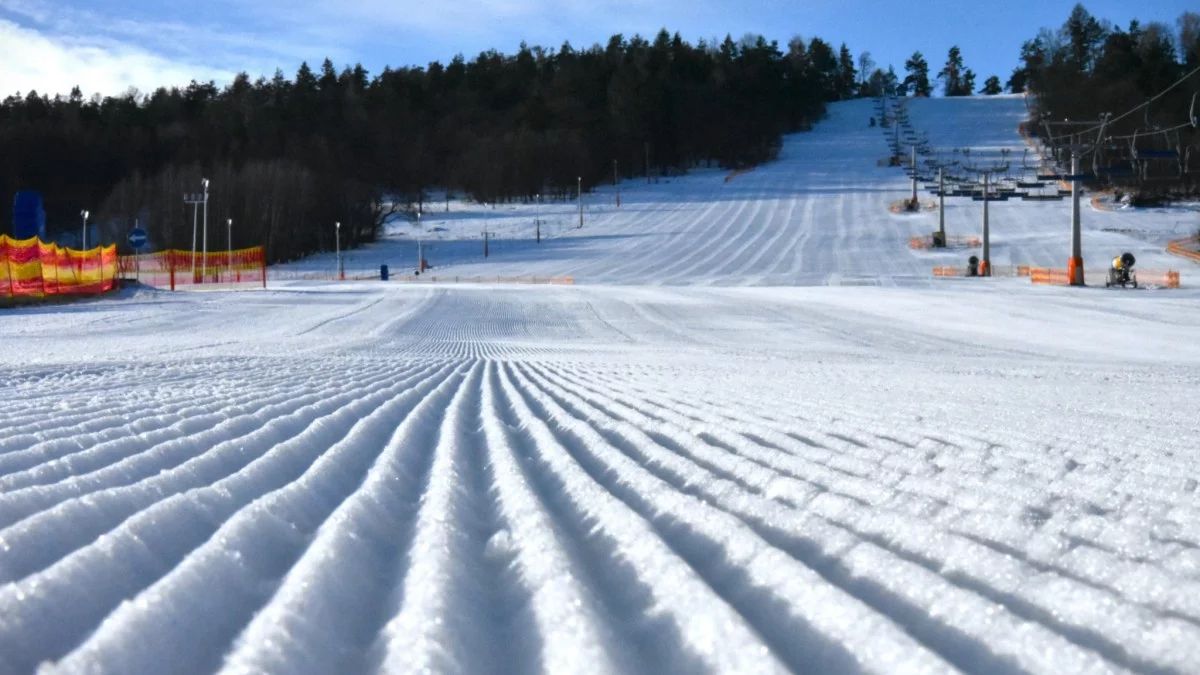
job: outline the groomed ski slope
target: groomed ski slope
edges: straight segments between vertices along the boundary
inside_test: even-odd
[[[428,202],[421,226],[397,220],[385,242],[344,254],[347,270],[371,270],[387,263],[394,274],[410,274],[417,264],[417,238],[422,237],[435,276],[569,276],[588,284],[761,286],[796,285],[933,285],[931,268],[938,265],[964,266],[972,251],[910,252],[907,240],[938,229],[937,212],[908,215],[890,214],[888,206],[911,195],[911,183],[900,169],[876,166],[889,152],[883,128],[867,126],[875,103],[862,100],[831,105],[828,117],[810,132],[786,137],[779,160],[725,182],[729,172],[712,169],[647,185],[643,179],[620,184],[621,207],[616,206],[617,187],[602,186],[583,196],[584,226],[580,229],[577,202],[486,206],[454,200],[448,214],[442,201]],[[927,135],[942,158],[955,158],[954,149],[971,149],[984,166],[1000,159],[999,150],[1008,149],[1013,167],[1021,166],[1027,146],[1016,131],[1027,112],[1023,97],[1004,96],[954,99],[916,99],[908,107],[914,128]],[[1167,241],[1193,235],[1199,227],[1194,209],[1148,212],[1096,210],[1085,197],[1082,218],[1085,262],[1099,281],[1112,257],[1129,250],[1144,269],[1179,268],[1180,260],[1164,253]],[[1070,252],[1070,200],[1037,203],[1016,200],[989,205],[992,264],[1065,268]],[[947,234],[979,236],[982,230],[982,203],[960,198],[947,200]],[[333,272],[333,253],[287,266],[283,269]],[[535,244],[535,219],[544,220],[542,244]],[[490,231],[489,258],[483,258],[483,230]],[[921,200],[931,204],[937,198],[921,189]],[[1031,150],[1027,162],[1034,166],[1037,153]]]
[[[634,268],[602,277],[602,262],[630,255],[619,235],[588,243],[566,233],[550,242],[579,257],[529,262],[544,271],[612,281],[561,287],[292,282],[254,293],[128,291],[118,299],[0,314],[0,673],[479,673],[570,672],[1189,673],[1200,671],[1200,433],[1195,397],[1200,380],[1200,292],[1043,288],[1021,279],[927,281],[929,262],[903,249],[904,228],[925,228],[854,204],[903,197],[903,177],[883,172],[875,185],[788,199],[843,203],[865,220],[830,215],[844,235],[820,235],[817,221],[791,218],[789,228],[823,240],[834,256],[826,271],[812,271],[805,252],[791,281],[884,287],[754,287],[770,276],[768,262],[747,262],[726,287],[690,253],[644,252],[641,283]],[[726,183],[716,175],[683,178],[721,190],[754,175],[805,182],[774,165]],[[898,242],[896,269],[873,276],[856,262]],[[818,155],[793,169],[817,182],[850,159]],[[1165,233],[1172,215],[1119,213],[1135,229]],[[459,264],[480,274],[507,274],[503,255]],[[741,196],[743,215],[768,206],[756,193]],[[1027,238],[1051,237],[1031,211]],[[830,130],[787,143],[838,142]],[[715,236],[700,245],[716,261],[723,241]],[[394,239],[355,257],[400,251]],[[1002,135],[981,121],[978,139]],[[795,244],[789,233],[767,251]],[[844,126],[848,147],[861,130]],[[683,198],[663,211],[692,209]]]

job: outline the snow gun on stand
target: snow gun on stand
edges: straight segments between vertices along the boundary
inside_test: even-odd
[[[1130,252],[1126,252],[1114,258],[1107,274],[1106,287],[1120,286],[1124,288],[1131,284],[1134,289],[1138,287],[1136,272],[1133,269],[1136,261],[1134,256]]]

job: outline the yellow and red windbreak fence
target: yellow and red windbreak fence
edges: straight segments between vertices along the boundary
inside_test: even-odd
[[[36,238],[17,240],[5,235],[0,235],[0,298],[42,298],[47,296],[99,294],[113,290],[117,277],[118,259],[115,246],[99,247],[86,251],[78,251],[43,242]]]
[[[210,251],[206,253],[181,250],[169,250],[152,253],[120,257],[119,264],[121,278],[135,278],[142,284],[175,290],[181,287],[230,286],[260,285],[265,288],[267,271],[264,248],[259,247],[229,251]]]

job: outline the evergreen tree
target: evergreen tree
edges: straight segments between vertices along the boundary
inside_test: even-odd
[[[932,93],[932,88],[929,78],[929,67],[921,52],[917,51],[905,62],[906,76],[903,82],[904,90],[916,97],[929,97]]]
[[[793,40],[784,55],[777,44],[756,35],[694,46],[662,30],[652,40],[614,35],[606,44],[579,51],[567,43],[555,51],[523,44],[511,55],[493,51],[418,68],[386,68],[374,78],[359,64],[340,68],[326,58],[317,73],[304,62],[290,82],[281,72],[253,81],[242,73],[223,89],[210,82],[85,101],[78,87],[65,97],[29,92],[0,100],[0,195],[33,188],[45,195],[50,232],[74,232],[80,208],[89,208],[115,241],[137,217],[153,231],[155,248],[190,247],[191,231],[179,194],[196,190],[202,176],[213,180],[210,210],[237,221],[233,246],[266,245],[271,262],[334,248],[330,223],[340,221],[344,247],[372,240],[395,210],[416,210],[434,185],[482,201],[570,198],[582,176],[584,188],[611,180],[613,159],[624,176],[643,175],[649,146],[651,172],[667,176],[704,165],[749,166],[776,156],[783,133],[808,129],[823,116],[826,102],[854,95],[859,83],[848,47],[835,52],[823,39]]]
[[[938,79],[942,80],[944,89],[944,95],[948,97],[970,95],[974,89],[974,72],[964,68],[963,61],[959,47],[953,45],[949,50],[946,64],[938,74]]]
[[[838,74],[839,98],[843,100],[854,98],[857,92],[857,73],[853,56],[846,44],[842,43],[840,47],[838,61]]]
[[[1003,90],[998,76],[993,75],[987,78],[981,91],[979,92],[985,95],[992,96],[1000,94]]]

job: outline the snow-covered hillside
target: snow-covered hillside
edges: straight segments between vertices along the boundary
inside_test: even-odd
[[[384,264],[401,273],[416,267],[418,235],[422,235],[437,276],[572,276],[581,283],[691,285],[930,284],[932,266],[963,265],[970,252],[912,252],[907,247],[909,238],[937,230],[937,214],[891,215],[887,206],[910,195],[910,181],[900,169],[875,166],[889,153],[883,130],[867,125],[875,110],[873,101],[863,100],[831,105],[828,119],[809,133],[786,137],[780,161],[725,182],[728,172],[709,170],[648,185],[643,181],[626,181],[620,185],[621,207],[616,207],[616,187],[606,186],[584,196],[584,227],[579,229],[577,203],[484,206],[455,201],[447,215],[441,202],[431,203],[419,229],[413,224],[395,224],[387,241],[346,255],[347,268],[368,269]],[[992,154],[1006,147],[1019,167],[1026,146],[1016,130],[1027,109],[1021,97],[914,100],[909,106],[912,122],[948,158],[957,147]],[[1178,268],[1180,260],[1164,254],[1167,241],[1194,234],[1200,225],[1194,212],[1183,210],[1151,214],[1097,210],[1084,200],[1084,261],[1102,272],[1114,255],[1132,251],[1145,268]],[[1013,201],[989,205],[993,264],[1065,267],[1070,250],[1070,201],[1046,203]],[[982,203],[948,198],[946,221],[948,234],[978,236],[982,229]],[[289,267],[334,269],[332,254]],[[536,245],[534,222],[540,215],[546,240]],[[482,232],[491,232],[490,256],[484,260]],[[922,199],[931,203],[935,197],[922,191]]]
[[[933,229],[933,216],[893,217],[885,207],[906,193],[904,174],[875,166],[887,149],[867,104],[834,105],[828,123],[788,141],[782,161],[729,181],[714,171],[654,185],[623,184],[620,211],[592,196],[584,229],[557,228],[542,245],[517,241],[535,208],[487,211],[489,229],[510,235],[485,262],[462,236],[482,229],[485,210],[460,204],[424,220],[438,274],[575,275],[576,287],[286,282],[262,292],[130,292],[111,300],[0,313],[0,673],[631,673],[764,672],[1194,673],[1200,668],[1200,423],[1195,413],[1200,374],[1200,292],[1035,287],[1019,278],[931,281],[928,267],[954,255],[910,252],[907,237]],[[1062,264],[1067,244],[1067,204],[993,204],[996,261]],[[1157,246],[1187,215],[1086,211],[1085,256],[1133,249],[1145,265],[1180,267]],[[913,104],[915,125],[953,127],[949,143],[1014,144],[1019,99]],[[348,268],[406,264],[413,227],[406,234],[349,255]],[[953,203],[949,229],[974,234],[978,203]],[[572,205],[542,208],[550,222],[570,221]],[[289,268],[325,268],[321,257]]]

